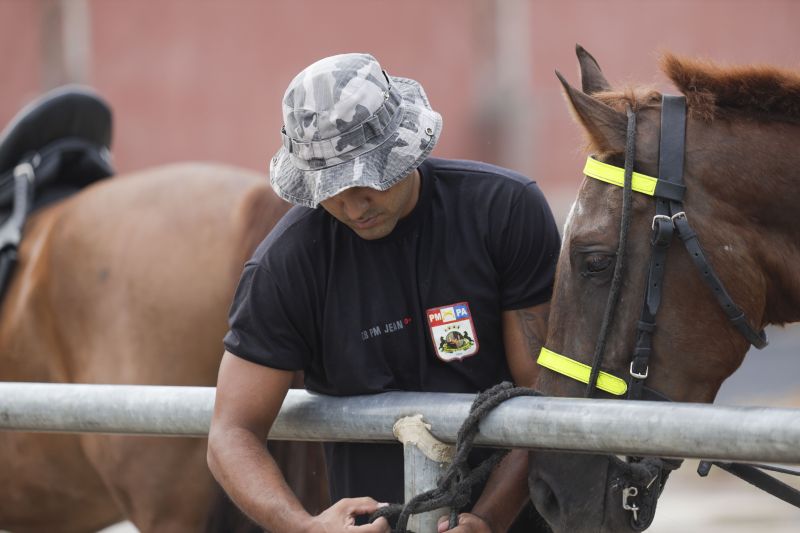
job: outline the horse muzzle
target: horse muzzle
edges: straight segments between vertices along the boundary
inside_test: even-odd
[[[659,459],[627,462],[614,456],[541,452],[532,452],[529,456],[529,484],[530,496],[537,509],[555,533],[627,533],[643,531],[649,527],[654,517],[657,501],[667,477],[665,469]]]

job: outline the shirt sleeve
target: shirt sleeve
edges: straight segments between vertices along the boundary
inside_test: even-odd
[[[281,289],[280,285],[266,269],[258,264],[248,263],[243,270],[229,313],[229,330],[223,341],[226,349],[232,354],[258,364],[284,370],[302,370],[310,359],[310,350],[303,333],[292,316],[303,316],[296,310],[300,304],[297,299],[290,299]]]
[[[505,217],[503,226],[497,244],[496,253],[500,283],[501,309],[506,310],[520,309],[548,302],[551,297],[557,260],[560,249],[560,236],[551,211],[541,191],[533,181],[523,187]]]

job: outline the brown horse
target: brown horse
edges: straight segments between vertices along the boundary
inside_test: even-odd
[[[578,46],[583,90],[577,90],[561,79],[568,102],[586,132],[593,157],[604,170],[588,170],[566,224],[551,307],[546,347],[556,355],[539,376],[536,388],[547,395],[612,397],[586,385],[597,370],[621,378],[623,389],[644,391],[639,398],[711,403],[723,381],[739,367],[751,343],[760,345],[759,332],[766,324],[783,324],[800,320],[800,281],[795,266],[800,259],[800,227],[795,220],[800,193],[800,74],[767,67],[725,68],[666,54],[661,67],[686,97],[685,127],[657,91],[640,88],[613,91],[592,56]],[[649,526],[656,501],[637,501],[635,492],[660,492],[665,481],[664,470],[611,456],[533,453],[530,462],[531,499],[556,533],[639,531]],[[675,186],[665,199],[638,192],[656,181],[634,176],[634,191],[630,194],[628,244],[621,251],[624,188],[601,181],[611,174],[623,179],[627,145],[634,172],[665,179],[661,166],[683,169],[684,194]],[[570,359],[586,364],[584,384],[563,374],[558,362]],[[651,238],[663,245],[662,231],[676,234],[668,251],[651,262]],[[634,470],[651,472],[632,494],[625,476]],[[650,292],[660,303],[643,310],[646,286]],[[632,360],[632,353],[650,359],[644,366]],[[614,271],[624,257],[626,266],[619,276]],[[607,303],[616,289],[616,309]],[[698,257],[705,256],[705,267],[697,270]],[[720,284],[705,283],[715,272]],[[678,204],[680,212],[668,211]],[[661,130],[662,122],[673,125]],[[629,143],[627,133],[636,133]]]
[[[214,385],[220,359],[228,305],[244,261],[289,206],[274,195],[263,176],[244,170],[216,164],[195,163],[173,165],[103,180],[70,197],[36,211],[26,223],[18,264],[2,303],[0,319],[0,381],[181,385]],[[220,493],[206,468],[206,439],[0,432],[0,530],[19,532],[92,532],[123,519],[131,520],[142,532],[202,532]],[[314,449],[276,452],[276,457],[294,470],[287,473],[310,511],[316,512],[327,505],[323,468]],[[221,531],[233,531],[231,524],[216,521]]]

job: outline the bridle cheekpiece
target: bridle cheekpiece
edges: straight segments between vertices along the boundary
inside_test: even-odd
[[[764,330],[756,331],[741,309],[735,304],[707,259],[699,243],[698,237],[689,224],[683,205],[683,199],[686,189],[683,178],[686,113],[685,97],[664,95],[662,101],[658,178],[634,172],[636,113],[627,108],[628,122],[624,169],[589,157],[583,171],[587,177],[623,188],[623,202],[617,258],[605,311],[591,366],[543,346],[537,361],[539,365],[586,384],[586,397],[592,397],[596,389],[629,399],[670,401],[667,396],[644,385],[650,374],[649,364],[656,325],[656,315],[660,305],[668,249],[676,233],[683,242],[692,260],[733,326],[756,348],[763,348],[767,343]],[[651,253],[643,306],[637,326],[636,341],[626,380],[600,369],[621,290],[628,230],[631,215],[632,191],[655,198],[656,211],[651,224]],[[659,458],[628,457],[625,462],[613,455],[608,459],[621,470],[622,508],[631,512],[631,527],[638,532],[647,529],[654,518],[656,503],[670,472],[680,466],[681,461]],[[772,485],[761,488],[791,503],[800,501],[800,494]],[[710,463],[702,462],[700,468],[707,472]],[[756,469],[749,465],[736,465],[749,471]]]

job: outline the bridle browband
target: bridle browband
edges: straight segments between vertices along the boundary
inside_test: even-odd
[[[586,396],[591,398],[596,387],[619,396],[626,395],[630,399],[641,399],[652,394],[643,388],[648,373],[656,315],[661,301],[667,253],[675,232],[681,238],[692,260],[733,326],[754,346],[760,349],[767,345],[765,333],[753,328],[741,308],[735,304],[703,252],[696,234],[689,224],[683,205],[683,199],[686,189],[683,178],[686,112],[685,97],[664,95],[662,101],[662,110],[658,178],[634,172],[635,148],[636,114],[629,109],[624,168],[601,162],[589,155],[583,173],[588,177],[623,188],[622,218],[616,263],[605,311],[589,374],[580,377],[570,376],[587,384]],[[614,317],[624,271],[632,191],[652,196],[656,203],[656,212],[652,220],[651,255],[641,316],[637,326],[636,342],[629,370],[628,385],[624,391],[617,386],[613,392],[597,384],[611,323]],[[566,368],[575,364],[584,365],[568,357],[543,347],[538,361],[541,365],[566,375]],[[667,398],[656,392],[657,397]]]
[[[754,329],[740,307],[735,304],[703,252],[697,235],[689,224],[683,205],[686,187],[683,180],[686,119],[685,97],[663,95],[662,102],[658,179],[634,172],[636,115],[629,106],[624,169],[601,162],[590,156],[584,169],[585,176],[623,188],[623,201],[619,240],[614,271],[604,314],[594,352],[591,366],[543,347],[537,361],[540,365],[571,378],[587,384],[585,397],[593,397],[596,388],[627,399],[670,401],[668,397],[646,386],[657,312],[660,307],[667,253],[676,231],[701,275],[732,324],[750,344],[760,349],[767,345],[765,333]],[[655,197],[656,211],[652,221],[651,252],[643,305],[637,326],[636,339],[626,384],[624,379],[600,370],[621,290],[633,191]],[[656,503],[670,472],[680,466],[681,461],[659,458],[630,457],[623,461],[615,456],[608,458],[622,470],[626,485],[622,491],[622,508],[632,512],[631,527],[639,532],[649,527],[655,514]],[[788,502],[800,507],[800,492],[758,470],[762,465],[753,465],[703,462],[697,472],[704,476],[713,463]]]

